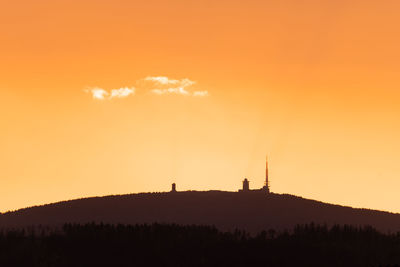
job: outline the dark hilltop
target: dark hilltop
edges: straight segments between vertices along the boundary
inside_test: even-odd
[[[400,260],[400,214],[334,205],[286,194],[278,194],[270,192],[267,163],[265,184],[262,188],[251,190],[247,177],[243,181],[243,187],[237,192],[215,191],[188,191],[178,192],[174,183],[170,192],[118,195],[78,199],[22,209],[0,215],[0,266],[192,266],[353,266],[399,266]]]
[[[396,232],[400,230],[400,214],[364,209],[358,209],[325,203],[285,194],[266,193],[262,191],[236,192],[212,191],[202,192],[192,191],[184,192],[146,193],[86,198],[27,208],[0,215],[0,227],[22,227],[32,225],[40,225],[57,226],[66,223],[86,223],[90,222],[134,224],[153,223],[174,223],[184,225],[212,225],[223,231],[229,230],[240,229],[253,233],[272,228],[278,230],[292,229],[295,225],[309,223],[324,224],[328,226],[336,224],[360,226],[369,225],[383,232]]]
[[[259,189],[250,189],[248,178],[243,179],[243,187],[236,192],[216,191],[190,191],[178,192],[173,182],[171,192],[157,193],[145,193],[86,198],[67,201],[22,209],[0,215],[0,227],[6,228],[13,227],[24,227],[32,225],[60,226],[66,223],[91,223],[130,224],[173,223],[184,225],[207,225],[214,226],[223,231],[244,230],[251,233],[256,233],[269,229],[281,230],[292,229],[295,225],[313,223],[329,226],[336,225],[371,226],[382,232],[395,232],[400,231],[400,214],[364,209],[358,209],[330,204],[286,194],[275,194],[270,191],[268,165],[268,160],[266,160],[264,186]]]
[[[33,207],[5,213],[0,216],[0,227],[25,227],[31,225],[61,226],[65,223],[91,223],[130,224],[173,223],[184,225],[205,225],[214,226],[223,231],[244,230],[251,233],[255,233],[269,229],[281,230],[292,229],[295,225],[313,223],[329,226],[336,225],[371,226],[382,232],[395,232],[400,231],[400,214],[364,209],[358,209],[330,204],[286,194],[275,194],[270,191],[267,159],[264,186],[259,189],[250,189],[248,178],[243,179],[243,187],[236,192],[216,191],[193,191],[177,192],[175,183],[172,184],[171,192],[157,193],[145,193],[86,198]]]

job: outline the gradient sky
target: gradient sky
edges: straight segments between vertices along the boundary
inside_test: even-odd
[[[271,191],[279,193],[288,193],[333,203],[399,212],[400,164],[400,1],[376,0],[303,0],[282,1],[192,0],[153,0],[139,1],[117,0],[3,0],[0,9],[0,212],[29,206],[82,197],[136,192],[169,191],[172,182],[177,182],[177,190],[237,190],[245,176],[249,178],[251,188],[261,187],[264,179],[264,161],[267,153],[270,160]]]

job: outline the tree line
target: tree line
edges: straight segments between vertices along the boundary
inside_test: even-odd
[[[400,266],[400,247],[400,233],[381,233],[371,227],[358,227],[347,225],[335,225],[331,227],[313,224],[299,225],[290,231],[277,232],[273,230],[263,231],[253,236],[244,231],[222,232],[211,226],[164,224],[120,225],[90,223],[92,224],[66,224],[59,229],[39,226],[22,229],[4,229],[0,231],[0,266],[36,267],[55,266],[59,267],[68,266],[206,266],[373,266]]]

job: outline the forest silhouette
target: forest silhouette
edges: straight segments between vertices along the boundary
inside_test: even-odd
[[[59,228],[50,228],[46,226],[38,226],[21,229],[0,231],[0,266],[20,267],[63,266],[172,266],[308,266],[400,266],[395,264],[400,262],[400,233],[384,234],[371,227],[356,227],[347,225],[341,226],[337,225],[331,226],[310,224],[297,226],[290,231],[276,231],[271,229],[252,235],[244,231],[222,232],[211,226],[164,224],[119,225],[89,223],[91,224],[66,224]]]

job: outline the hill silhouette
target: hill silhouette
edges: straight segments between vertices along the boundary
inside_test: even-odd
[[[325,203],[285,194],[265,194],[261,192],[239,193],[235,192],[213,191],[200,192],[196,191],[185,191],[187,192],[163,193],[145,193],[86,198],[60,202],[46,205],[27,208],[11,212],[7,212],[0,215],[0,227],[23,227],[33,225],[61,226],[65,223],[82,223],[97,222],[115,224],[172,223],[183,225],[213,225],[223,231],[231,231],[237,229],[245,230],[251,233],[257,233],[263,230],[271,229],[280,230],[291,229],[298,224],[307,224],[312,222],[330,226],[335,224],[360,226],[369,225],[383,232],[395,232],[400,231],[400,214],[364,209],[358,209]]]

